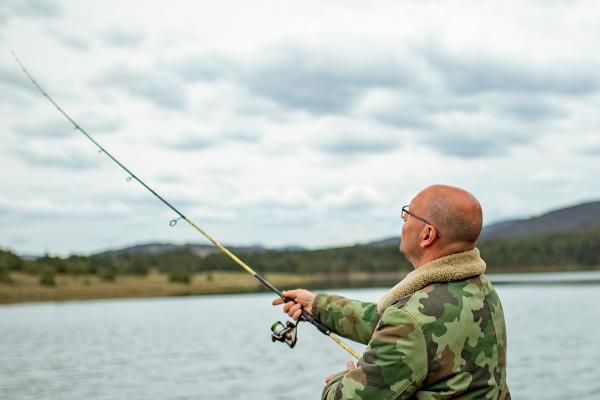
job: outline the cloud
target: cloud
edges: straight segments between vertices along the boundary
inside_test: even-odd
[[[0,209],[8,210],[11,213],[15,213],[29,215],[56,217],[77,215],[80,216],[117,215],[124,215],[130,212],[130,206],[114,200],[103,203],[93,204],[86,202],[68,203],[70,202],[52,200],[45,197],[38,197],[22,198],[16,199],[3,196],[0,196]]]
[[[399,147],[400,142],[399,137],[381,136],[364,132],[360,133],[355,133],[339,132],[341,133],[332,134],[324,136],[316,143],[316,147],[320,150],[334,155],[349,156],[363,154],[374,154],[392,151]]]
[[[6,86],[14,88],[31,93],[37,93],[36,89],[31,83],[27,77],[17,69],[19,67],[11,68],[7,68],[0,66],[0,85]]]
[[[156,180],[161,183],[180,184],[182,184],[186,182],[184,178],[181,176],[174,173],[163,173],[156,177]]]
[[[90,50],[91,46],[88,42],[77,36],[76,32],[65,32],[55,28],[48,29],[49,33],[63,44],[68,47],[77,50],[86,52]]]
[[[361,54],[357,51],[344,52],[331,49],[316,51],[299,46],[282,47],[271,52],[255,66],[245,81],[251,94],[265,97],[286,108],[299,109],[318,114],[335,114],[347,112],[367,89],[379,87],[402,87],[411,85],[411,74],[391,56],[386,56],[379,54]]]
[[[89,133],[94,135],[112,133],[118,130],[124,125],[123,122],[116,120],[114,115],[107,117],[100,113],[94,112],[95,113],[86,112],[77,115],[74,119],[79,125]]]
[[[525,122],[532,122],[547,121],[566,116],[567,114],[564,110],[550,104],[543,98],[530,98],[527,100],[515,96],[515,98],[511,98],[497,108],[500,117],[508,116]]]
[[[38,137],[53,138],[57,139],[75,135],[78,133],[66,119],[59,119],[57,118],[44,123],[37,123],[25,125],[19,125],[14,128],[14,130],[18,135],[22,135],[28,137]]]
[[[243,232],[243,226],[248,223],[252,225],[259,224],[264,227],[282,229],[299,229],[312,225],[319,210],[315,208],[316,204],[315,199],[311,194],[302,188],[290,186],[258,188],[252,191],[241,191],[224,204],[220,204],[228,212],[232,212],[236,217],[236,223]],[[218,205],[211,208],[219,209]]]
[[[445,112],[440,112],[431,116],[432,127],[415,133],[413,139],[417,142],[443,155],[465,158],[476,158],[506,156],[513,147],[527,145],[545,133],[533,128],[531,124],[526,124],[506,118],[499,118],[497,114],[484,108],[476,112],[461,112],[457,111]]]
[[[549,96],[537,94],[524,99],[522,95],[512,93],[492,94],[476,94],[465,96],[443,93],[438,95],[425,97],[414,94],[398,94],[391,91],[385,93],[369,94],[363,99],[357,109],[359,115],[369,117],[397,130],[396,138],[398,142],[403,141],[416,142],[429,148],[442,155],[465,158],[473,158],[505,156],[515,147],[528,145],[560,129],[556,122],[569,114],[548,99]],[[370,133],[369,139],[377,136]]]
[[[540,93],[564,95],[581,95],[590,94],[598,90],[598,79],[595,73],[565,67],[561,65],[557,67],[546,65],[542,67],[534,65],[521,65],[516,60],[498,59],[486,54],[461,54],[453,53],[436,44],[422,50],[423,56],[442,79],[447,87],[456,94],[463,95],[491,92],[499,92]]]
[[[570,171],[557,170],[549,169],[540,170],[534,171],[530,174],[529,179],[533,184],[540,185],[557,185],[572,182],[574,181],[578,174],[576,172]]]
[[[314,119],[306,135],[305,141],[314,149],[321,153],[339,158],[365,156],[393,151],[400,147],[403,133],[396,129],[392,129],[364,119],[358,119],[351,117],[329,117]]]
[[[31,166],[48,168],[46,167],[52,167],[61,169],[76,170],[88,169],[97,167],[100,162],[98,158],[85,157],[71,150],[59,152],[51,152],[47,150],[41,151],[28,148],[27,150],[21,149],[14,152],[19,158]]]
[[[135,71],[128,67],[123,66],[121,67],[115,67],[105,72],[101,78],[94,83],[101,88],[108,88],[126,93],[131,96],[143,99],[152,103],[160,107],[171,109],[181,109],[186,108],[188,101],[186,92],[184,87],[178,79],[171,74],[158,71]]]
[[[297,229],[312,225],[315,218],[315,213],[319,211],[314,208],[316,204],[313,196],[302,188],[286,186],[288,187],[277,187],[258,188],[253,191],[241,191],[227,202],[223,210],[236,216],[241,227],[250,220],[250,225],[259,224],[264,227],[290,229]],[[214,210],[220,207],[214,205]]]
[[[423,129],[432,127],[431,116],[439,111],[472,111],[477,106],[470,102],[453,99],[440,98],[439,96],[426,94],[420,90],[411,92],[391,89],[377,89],[368,91],[354,108],[355,113],[360,117],[369,118],[389,126],[399,129]]]
[[[266,99],[288,110],[302,110],[318,116],[344,115],[350,117],[367,117],[392,132],[380,133],[378,125],[331,127],[316,135],[311,146],[321,152],[338,156],[378,154],[396,150],[404,139],[411,138],[443,155],[465,158],[473,158],[505,156],[515,147],[528,144],[551,132],[554,121],[567,115],[559,106],[560,102],[549,96],[589,94],[597,89],[597,79],[589,74],[573,74],[549,67],[528,66],[510,61],[496,59],[486,54],[454,53],[437,44],[427,43],[425,47],[413,46],[406,58],[399,57],[397,50],[369,48],[361,45],[350,48],[329,49],[325,46],[312,47],[293,43],[264,49],[256,57],[243,60],[216,54],[193,55],[179,62],[175,68],[185,79],[195,82],[229,81],[246,88],[249,94]],[[448,115],[468,116],[456,121]],[[206,147],[207,143],[197,143],[195,147]]]
[[[238,142],[249,143],[258,143],[262,137],[262,133],[256,130],[252,129],[237,129],[233,130],[227,130],[223,132],[223,137],[227,140]]]
[[[18,247],[26,245],[31,242],[31,239],[27,237],[11,237],[7,239],[10,244]]]
[[[344,188],[341,192],[328,194],[322,197],[319,202],[323,206],[328,209],[349,211],[364,212],[369,210],[386,200],[384,196],[375,188],[371,186],[363,186],[351,185]]]
[[[205,136],[201,134],[197,134],[191,135],[185,135],[181,137],[174,141],[166,143],[167,146],[171,148],[176,150],[189,151],[193,151],[202,150],[216,145],[216,140],[213,138]]]
[[[76,135],[82,135],[79,131],[75,130],[72,124],[64,118],[58,116],[46,122],[17,125],[13,130],[19,137],[62,139]],[[91,134],[102,134],[116,131],[121,125],[121,123],[113,120],[107,120],[95,115],[90,115],[84,114],[74,118],[77,123],[81,122],[80,126]]]
[[[461,132],[440,132],[430,133],[421,137],[420,141],[421,143],[443,155],[453,156],[463,158],[473,158],[494,157],[507,155],[511,147],[515,144],[528,139],[516,139],[513,135],[499,131],[491,134],[489,132],[478,135],[466,135]]]
[[[101,39],[104,44],[108,46],[115,47],[124,47],[128,48],[135,47],[139,45],[144,41],[145,37],[143,31],[134,28],[128,27],[117,27],[105,32],[101,35]]]
[[[0,23],[4,23],[11,18],[16,17],[48,18],[54,18],[62,16],[62,9],[54,1],[46,0],[3,0],[0,4]]]
[[[213,53],[197,54],[186,57],[174,65],[164,67],[175,71],[184,79],[191,82],[204,81],[210,82],[223,79],[232,80],[239,79],[242,74],[242,62],[230,56]]]
[[[190,56],[170,67],[190,81],[205,81],[228,80],[246,88],[250,94],[267,99],[284,108],[294,110],[301,110],[317,114],[341,114],[349,111],[351,107],[368,88],[389,87],[400,88],[413,86],[416,80],[413,73],[405,63],[400,62],[397,51],[374,49],[367,46],[357,46],[360,51],[355,48],[324,48],[305,44],[293,43],[278,45],[264,49],[252,58],[243,60],[228,56],[216,54],[203,54]]]
[[[545,95],[532,95],[525,99],[520,94],[506,93],[489,95],[481,94],[462,96],[443,94],[425,97],[412,94],[399,94],[390,92],[365,96],[359,107],[359,113],[386,125],[400,130],[402,136],[397,139],[415,141],[443,155],[465,158],[475,158],[505,156],[515,147],[527,145],[555,132],[558,128],[556,121],[568,115],[566,111],[562,109]]]
[[[375,110],[368,116],[381,123],[401,129],[428,129],[432,127],[432,124],[430,120],[432,110],[425,107],[421,107],[417,105],[413,105],[405,108],[383,109]]]
[[[589,147],[583,148],[579,150],[579,153],[586,156],[595,157],[600,157],[600,146],[593,146]]]
[[[269,210],[269,212],[276,210],[289,210],[307,209],[314,205],[314,200],[310,194],[301,188],[295,187],[287,187],[282,189],[268,188],[258,192],[252,193],[242,193],[233,200],[232,205],[237,208],[242,209]]]
[[[204,222],[209,221],[216,221],[220,222],[227,221],[233,221],[237,218],[237,214],[235,210],[221,209],[214,207],[215,208],[203,207],[194,207],[191,211],[194,217]]]
[[[206,132],[206,129],[193,132],[187,132],[179,135],[173,140],[165,141],[164,144],[173,149],[185,151],[193,151],[202,150],[222,144],[230,142],[235,142],[245,144],[254,144],[259,142],[262,136],[261,133],[252,129],[247,130],[223,127],[221,132],[213,133]]]

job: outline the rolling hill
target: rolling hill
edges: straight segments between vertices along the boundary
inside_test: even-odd
[[[485,227],[482,233],[481,241],[502,238],[514,238],[526,236],[535,236],[543,234],[590,230],[600,228],[600,201],[593,201],[555,210],[536,216],[530,218],[499,222]]]

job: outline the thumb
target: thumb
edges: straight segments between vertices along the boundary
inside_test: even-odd
[[[348,361],[346,364],[346,368],[347,370],[351,370],[356,368],[355,364],[351,361]]]

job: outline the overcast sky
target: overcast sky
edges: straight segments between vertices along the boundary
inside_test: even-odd
[[[600,51],[600,5],[595,1],[251,1],[101,1],[3,0],[0,4],[0,246],[26,254],[88,252],[151,241],[183,243],[206,241],[186,224],[168,227],[174,214],[133,181],[80,134],[32,86],[9,53],[12,48],[48,93],[83,127],[120,160],[200,226],[224,243],[240,245],[258,243],[270,246],[294,244],[316,247],[362,242],[400,234],[400,209],[421,189],[435,182],[456,185],[473,192],[483,204],[485,223],[534,215],[556,208],[600,198]]]

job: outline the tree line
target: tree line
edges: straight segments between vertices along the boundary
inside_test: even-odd
[[[183,248],[175,251],[154,255],[139,253],[134,254],[104,255],[57,257],[48,255],[32,260],[26,260],[7,250],[0,250],[0,281],[11,282],[10,273],[17,272],[39,276],[39,282],[46,285],[53,285],[56,274],[79,275],[95,275],[106,281],[114,281],[118,276],[131,275],[143,276],[153,271],[166,274],[172,282],[189,282],[194,273],[208,273],[216,271],[236,271],[240,270],[229,258],[220,253],[201,256]],[[496,239],[483,242],[478,246],[488,266],[488,272],[547,270],[571,270],[600,268],[600,230],[545,235],[527,238]],[[377,247],[366,244],[343,247],[315,250],[268,250],[242,253],[240,257],[258,273],[323,274],[341,274],[355,272],[376,272],[409,271],[413,268],[399,252],[397,246]]]

